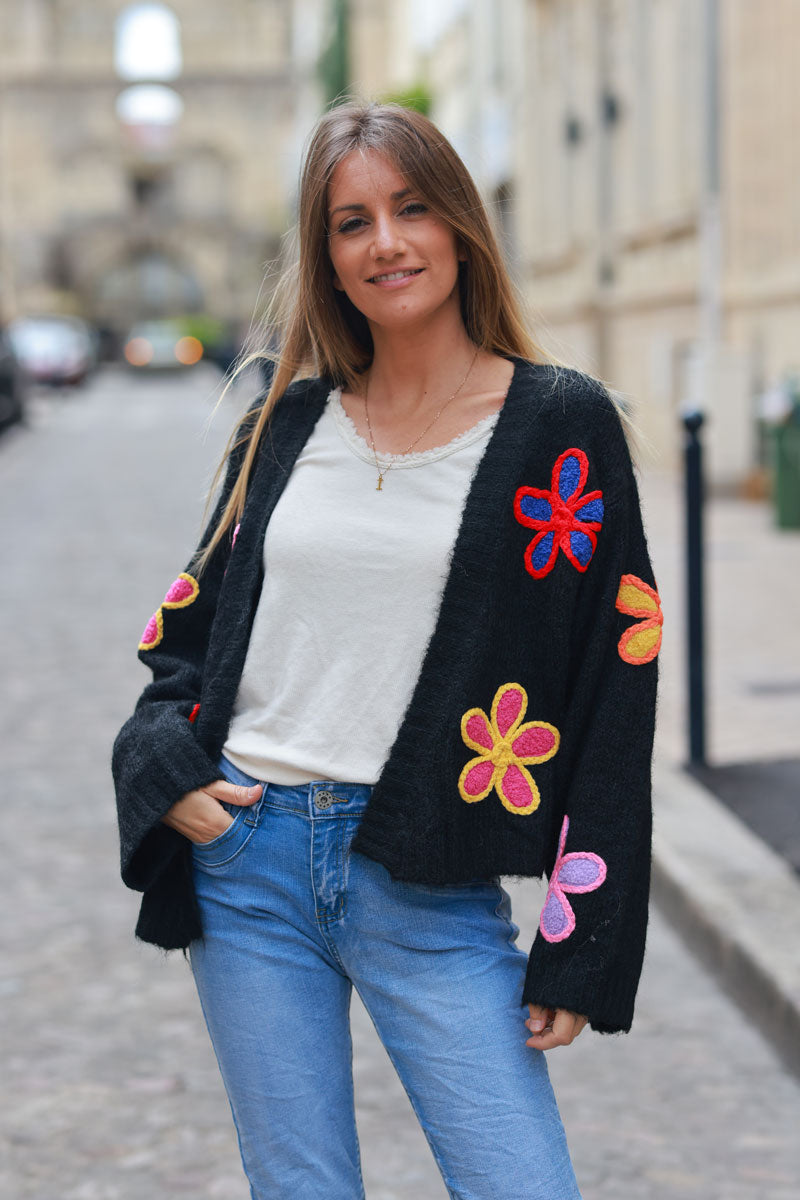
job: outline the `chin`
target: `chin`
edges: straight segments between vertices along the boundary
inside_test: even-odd
[[[455,311],[461,315],[457,297],[452,293],[436,304],[430,305],[406,304],[398,303],[390,309],[382,306],[379,310],[361,310],[369,324],[386,329],[400,329],[417,324],[424,326],[440,316],[444,316],[452,305],[455,297]]]

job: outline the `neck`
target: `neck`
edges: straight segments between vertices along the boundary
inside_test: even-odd
[[[426,411],[447,398],[460,384],[473,361],[476,349],[459,319],[458,324],[444,330],[434,322],[432,328],[401,331],[372,328],[374,351],[373,361],[369,371],[369,407],[381,408],[399,416],[412,416],[415,412]]]

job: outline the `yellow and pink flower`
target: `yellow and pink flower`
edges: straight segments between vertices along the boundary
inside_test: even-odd
[[[160,606],[148,621],[139,643],[139,650],[150,650],[159,645],[163,637],[163,610],[168,609],[177,609],[186,607],[195,601],[199,593],[199,584],[194,577],[186,573],[181,573],[170,586]]]
[[[525,689],[517,683],[506,683],[497,689],[489,717],[481,708],[472,708],[463,715],[461,723],[462,738],[467,746],[478,752],[478,756],[468,761],[461,772],[458,783],[460,795],[468,803],[480,802],[494,788],[504,806],[512,813],[524,815],[534,812],[540,804],[540,792],[527,767],[551,759],[559,749],[560,733],[553,725],[543,721],[522,722],[527,709],[528,699]]]

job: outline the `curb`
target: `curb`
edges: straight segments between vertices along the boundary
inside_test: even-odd
[[[653,899],[704,965],[717,975],[729,993],[778,1053],[785,1068],[800,1076],[800,880],[787,862],[763,842],[701,784],[679,767],[658,764],[654,767]]]

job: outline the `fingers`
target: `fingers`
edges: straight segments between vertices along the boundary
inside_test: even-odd
[[[223,832],[232,822],[232,818],[215,798],[202,789],[187,793],[164,814],[162,821],[173,828],[193,842],[208,842]]]
[[[203,788],[187,793],[168,810],[161,820],[195,843],[209,842],[229,828],[233,820],[228,811],[222,807],[222,803],[244,806],[250,806],[258,800],[262,790],[261,784],[250,787],[232,784],[225,780],[217,780]]]
[[[529,1004],[531,1016],[526,1024],[531,1031],[531,1037],[526,1041],[526,1045],[542,1050],[546,1050],[561,1045],[569,1045],[580,1033],[587,1023],[588,1017],[563,1009],[553,1009],[538,1005]]]
[[[260,797],[262,790],[262,785],[258,784],[251,787],[231,783],[223,778],[205,786],[202,790],[217,800],[241,806],[248,806],[254,804]]]
[[[546,1025],[551,1024],[555,1014],[555,1010],[546,1008],[545,1006],[532,1004],[529,1003],[530,1019],[526,1023],[533,1032],[539,1032],[543,1030]]]

